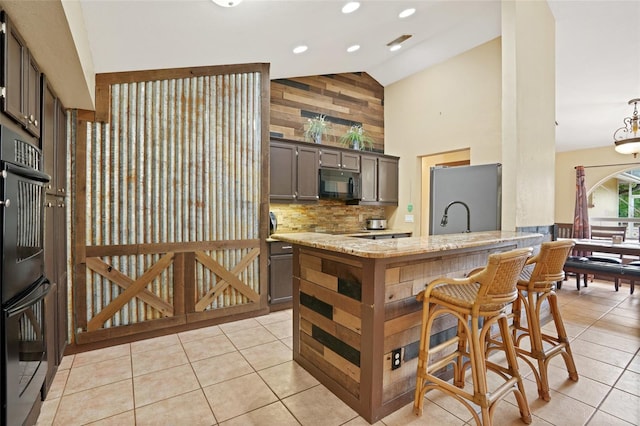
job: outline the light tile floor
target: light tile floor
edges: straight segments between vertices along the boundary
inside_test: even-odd
[[[38,425],[271,425],[367,425],[365,421],[292,360],[292,312],[288,310],[259,317],[64,357],[38,420]],[[569,280],[558,294],[580,377],[578,382],[569,381],[561,357],[553,358],[550,369],[551,401],[545,402],[537,398],[536,385],[530,371],[523,370],[527,395],[533,415],[533,425],[639,425],[640,419],[640,294],[629,295],[626,284],[616,294],[611,283],[595,282],[578,292]],[[424,413],[420,418],[413,415],[411,403],[381,420],[376,425],[472,425],[471,416],[458,402],[440,393],[432,392],[427,395]],[[496,425],[522,425],[514,397],[509,396],[498,405],[494,420]]]

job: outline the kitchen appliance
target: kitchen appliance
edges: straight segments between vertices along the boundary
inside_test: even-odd
[[[501,226],[501,163],[473,166],[443,167],[432,167],[430,171],[430,207],[429,234],[433,235],[465,232],[466,230],[475,231],[500,230]]]
[[[319,169],[319,197],[326,199],[353,200],[360,199],[360,194],[361,182],[359,173],[353,172],[330,169]]]
[[[0,219],[2,223],[0,253],[2,259],[0,280],[1,300],[0,330],[1,334],[1,390],[2,408],[0,424],[17,425],[23,424],[40,393],[47,372],[47,357],[44,300],[50,289],[50,284],[44,275],[43,227],[44,217],[44,186],[51,178],[40,170],[42,162],[40,150],[29,142],[4,126],[0,126]]]
[[[366,229],[371,230],[385,230],[387,226],[387,222],[386,219],[382,218],[372,218],[366,220]]]
[[[270,235],[276,232],[277,232],[277,219],[274,213],[270,211],[269,213],[270,225]]]

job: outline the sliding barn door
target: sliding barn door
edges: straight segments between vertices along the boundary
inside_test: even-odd
[[[268,122],[268,69],[262,64],[250,70],[175,78],[158,78],[157,72],[144,81],[145,73],[118,73],[102,80],[101,95],[108,93],[109,117],[105,122],[78,121],[76,137],[76,219],[74,297],[77,344],[87,343],[177,326],[183,326],[266,309],[266,227],[267,203],[266,164],[268,140],[264,133]]]

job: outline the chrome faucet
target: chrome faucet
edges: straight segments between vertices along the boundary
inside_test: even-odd
[[[470,227],[470,210],[467,204],[461,201],[452,201],[446,206],[440,225],[441,227],[445,227],[447,225],[448,221],[448,210],[452,205],[457,204],[461,204],[466,208],[467,216],[467,222],[466,231],[464,232],[468,233],[471,232]]]

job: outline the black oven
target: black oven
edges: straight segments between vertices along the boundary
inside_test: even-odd
[[[0,221],[1,225],[0,264],[1,307],[0,326],[2,355],[2,367],[0,384],[2,404],[0,424],[15,425],[23,424],[39,395],[46,376],[47,364],[44,300],[51,286],[44,275],[43,233],[44,229],[44,187],[50,177],[41,171],[41,151],[31,143],[5,127],[0,125]]]
[[[4,417],[0,423],[8,425],[21,425],[27,417],[35,402],[40,396],[41,389],[44,382],[47,370],[46,334],[45,325],[44,299],[49,291],[50,285],[47,279],[43,277],[31,285],[25,293],[4,306],[2,310],[4,335],[3,342],[3,357],[6,362],[6,367],[3,376],[3,413]]]

